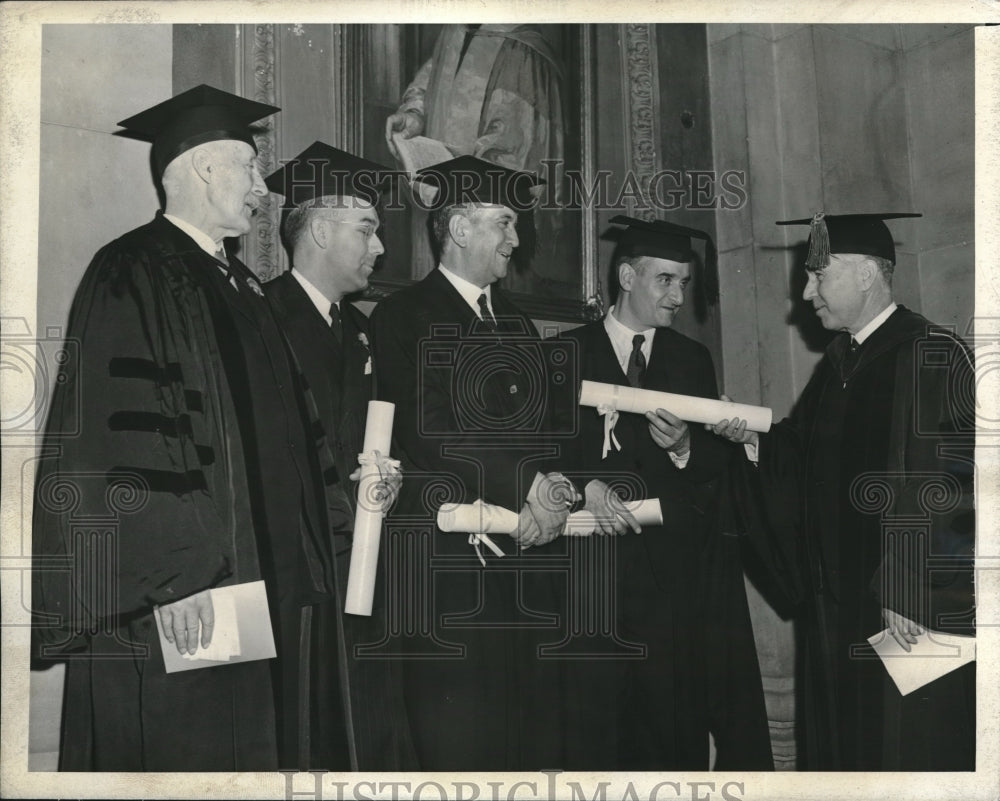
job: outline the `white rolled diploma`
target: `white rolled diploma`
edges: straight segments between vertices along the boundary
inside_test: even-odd
[[[382,478],[377,464],[362,465],[359,486],[345,608],[346,613],[371,616],[383,516],[382,507],[374,502],[375,486]],[[376,450],[384,456],[389,456],[395,407],[393,403],[371,400],[368,404],[363,450],[363,454],[371,454]]]
[[[738,418],[746,420],[748,430],[767,433],[772,423],[772,412],[770,408],[697,397],[647,390],[625,386],[583,380],[581,387],[579,405],[593,407],[607,406],[618,411],[641,414],[661,408],[686,421],[713,425],[723,420]]]
[[[519,514],[499,506],[478,502],[473,504],[445,504],[440,507],[437,517],[438,526],[442,531],[483,534],[512,534],[518,530]],[[625,505],[641,525],[657,525],[663,522],[659,498],[626,502]],[[564,536],[590,536],[599,529],[596,517],[586,509],[569,515]]]

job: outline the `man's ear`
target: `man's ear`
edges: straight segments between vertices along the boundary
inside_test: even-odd
[[[879,272],[877,264],[871,258],[863,258],[857,266],[857,274],[859,284],[862,290],[867,291],[873,284]]]
[[[311,237],[318,247],[324,249],[328,246],[329,236],[328,228],[325,224],[325,220],[318,214],[310,213],[308,224]]]
[[[470,220],[463,214],[452,214],[448,223],[450,236],[453,242],[458,246],[463,248],[468,245]]]
[[[636,275],[636,270],[634,266],[627,262],[622,262],[618,267],[617,271],[618,279],[621,290],[627,292],[631,291],[634,279]]]
[[[191,156],[191,162],[195,172],[205,183],[211,183],[212,179],[213,159],[209,148],[199,147],[193,150]]]

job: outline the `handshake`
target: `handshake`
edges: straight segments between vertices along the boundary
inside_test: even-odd
[[[629,529],[637,533],[642,530],[635,517],[622,500],[607,484],[595,478],[586,485],[583,498],[573,484],[559,472],[546,474],[537,473],[519,515],[518,529],[510,535],[524,548],[547,544],[563,533],[571,512],[578,508],[582,499],[582,508],[594,515],[598,525],[600,534],[624,534]]]

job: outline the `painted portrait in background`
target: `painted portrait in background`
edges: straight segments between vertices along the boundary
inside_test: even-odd
[[[558,25],[485,24],[397,26],[403,62],[400,86],[410,77],[380,127],[366,121],[364,133],[366,156],[391,160],[397,156],[390,135],[432,137],[455,155],[472,155],[511,169],[534,171],[546,182],[541,207],[517,224],[521,243],[503,287],[509,291],[546,298],[580,298],[580,211],[565,208],[568,195],[565,170],[580,167],[580,126],[571,123],[569,109],[580,109],[580,93],[576,77],[580,71],[580,26]],[[426,213],[410,204],[407,209],[409,244],[399,255],[390,247],[386,259],[385,278],[419,280],[436,266],[426,227]],[[389,69],[365,69],[365,106],[387,101]],[[385,52],[370,48],[367,58],[377,61]]]

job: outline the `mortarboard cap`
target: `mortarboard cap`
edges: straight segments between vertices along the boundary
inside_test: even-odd
[[[251,123],[280,111],[278,107],[263,104],[202,84],[173,97],[118,123],[132,133],[152,142],[152,156],[157,177],[161,177],[167,165],[181,153],[206,142],[229,139],[245,142],[257,150],[250,127]]]
[[[830,254],[849,253],[880,257],[895,263],[896,259],[893,236],[883,221],[891,219],[923,216],[918,213],[887,213],[832,215],[820,212],[808,219],[777,221],[777,225],[811,225],[806,268],[812,272],[827,265]]]
[[[389,168],[318,141],[316,141],[265,179],[265,183],[270,191],[284,196],[282,208],[292,208],[319,197],[338,196],[353,196],[362,198],[375,205],[379,198],[379,187],[393,173]]]
[[[449,206],[476,203],[502,205],[518,212],[527,211],[535,206],[543,183],[533,172],[513,170],[472,156],[466,155],[422,169],[416,173],[416,180],[438,191],[435,199],[429,205],[432,210]]]
[[[679,225],[663,220],[645,220],[619,215],[612,218],[609,222],[627,227],[618,233],[614,258],[616,262],[623,258],[646,256],[680,262],[694,261],[696,255],[691,240],[697,239],[705,241],[705,250],[703,278],[699,288],[708,304],[714,304],[718,298],[717,256],[713,240],[707,232]]]

